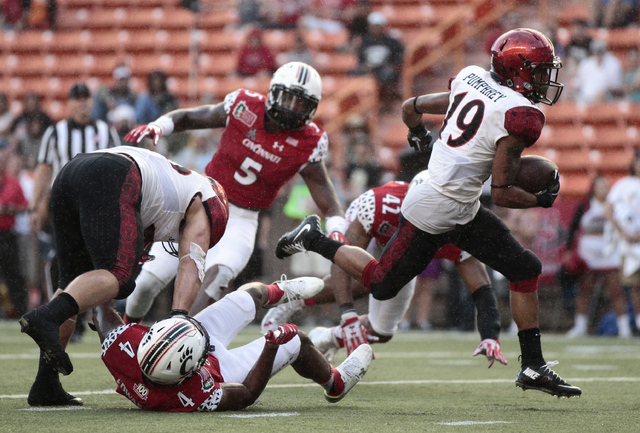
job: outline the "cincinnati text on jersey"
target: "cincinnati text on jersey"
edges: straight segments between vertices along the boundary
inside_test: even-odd
[[[242,142],[242,144],[258,155],[268,160],[277,164],[281,161],[282,158],[267,151],[263,148],[261,144],[253,142],[246,137]]]
[[[480,77],[473,73],[472,73],[465,77],[464,77],[462,81],[466,81],[468,85],[474,88],[479,91],[482,95],[495,102],[503,98],[506,98],[506,95],[494,88],[488,83]]]

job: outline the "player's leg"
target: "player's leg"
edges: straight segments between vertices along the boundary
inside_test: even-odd
[[[568,331],[567,336],[572,338],[586,335],[588,326],[588,316],[591,299],[595,287],[596,273],[592,270],[588,270],[579,278],[579,288],[578,295],[576,299],[576,309],[574,322],[574,326]]]
[[[230,203],[229,208],[229,217],[225,233],[216,245],[207,252],[205,271],[201,294],[192,308],[191,313],[195,314],[211,302],[220,299],[222,291],[229,286],[230,282],[245,268],[251,256],[255,243],[255,239],[258,227],[259,212],[240,208]]]
[[[155,299],[158,295],[171,281],[176,276],[178,265],[178,258],[171,255],[164,248],[161,242],[157,242],[152,245],[149,255],[154,257],[152,261],[145,262],[136,280],[136,286],[132,294],[126,299],[125,316],[126,323],[139,322],[146,316],[151,308]]]

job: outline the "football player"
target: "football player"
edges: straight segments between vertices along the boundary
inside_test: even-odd
[[[409,143],[418,149],[429,148],[431,139],[421,119],[424,113],[446,115],[438,138],[433,146],[429,167],[429,178],[409,190],[402,205],[398,229],[387,245],[379,261],[360,248],[342,244],[323,235],[317,216],[308,216],[299,227],[281,238],[276,249],[276,256],[283,258],[300,251],[316,251],[370,288],[373,298],[380,300],[391,299],[415,276],[425,268],[439,248],[448,243],[454,244],[505,276],[510,282],[511,311],[518,328],[522,363],[515,384],[523,389],[535,389],[561,397],[580,396],[580,388],[568,384],[551,369],[555,362],[546,362],[542,354],[539,324],[538,279],[542,268],[540,259],[532,252],[522,247],[499,218],[480,204],[482,185],[492,175],[491,196],[495,205],[512,208],[552,207],[560,187],[558,178],[543,193],[533,195],[514,185],[522,152],[537,141],[546,120],[536,103],[555,104],[564,86],[556,80],[562,65],[550,40],[540,32],[529,29],[515,29],[500,36],[492,45],[491,71],[475,66],[464,67],[450,82],[449,91],[418,96],[403,102],[402,119],[409,128]]]
[[[104,306],[94,309],[94,321],[102,342],[102,359],[117,383],[117,392],[125,396],[140,408],[159,411],[177,411],[181,412],[239,410],[255,403],[271,377],[290,364],[300,376],[313,380],[324,388],[324,398],[331,403],[339,402],[361,380],[370,365],[372,354],[370,346],[362,345],[337,367],[333,368],[306,336],[291,324],[285,324],[248,344],[229,350],[228,346],[238,333],[255,319],[256,312],[261,306],[271,307],[292,300],[311,297],[323,289],[322,279],[305,277],[287,281],[280,281],[268,286],[261,283],[249,283],[192,317],[177,314],[148,327],[136,324],[125,325],[113,308]]]
[[[134,289],[134,269],[143,256],[144,243],[159,241],[177,242],[176,258],[177,278],[172,308],[177,311],[190,310],[202,284],[206,251],[215,245],[224,233],[229,211],[225,192],[216,181],[177,165],[157,153],[128,146],[123,146],[78,155],[63,167],[52,186],[50,211],[58,257],[59,277],[57,293],[50,302],[24,315],[20,320],[21,329],[36,341],[41,350],[39,370],[28,397],[28,404],[38,406],[63,405],[81,405],[83,401],[63,391],[58,374],[69,375],[74,368],[65,349],[75,327],[75,316],[109,300],[126,298]]]
[[[312,330],[309,336],[314,343],[329,359],[338,348],[345,347],[348,354],[361,344],[375,342],[383,343],[391,340],[408,308],[414,292],[415,278],[402,288],[394,298],[382,301],[369,296],[369,314],[361,316],[356,315],[353,300],[368,295],[368,290],[335,265],[332,265],[331,274],[322,293],[310,299],[284,304],[268,311],[262,321],[263,333],[289,321],[294,314],[308,305],[338,302],[341,313],[341,325],[332,328],[318,327]],[[346,233],[347,242],[351,245],[367,249],[376,257],[380,257],[382,250],[397,230],[401,205],[409,188],[409,183],[392,181],[382,186],[370,189],[354,200],[346,211],[346,218],[350,224]],[[502,354],[499,341],[500,319],[496,298],[484,265],[451,243],[440,248],[434,257],[447,259],[453,262],[472,295],[477,311],[477,325],[482,341],[472,355],[485,354],[491,365],[496,360],[505,365],[507,361]],[[424,180],[429,175],[424,171],[416,176],[411,185]]]
[[[125,141],[139,142],[145,137],[152,138],[155,145],[163,134],[190,129],[224,128],[219,147],[206,168],[206,173],[219,181],[227,193],[230,207],[230,219],[225,234],[217,246],[207,254],[203,291],[204,299],[200,298],[192,312],[200,311],[211,299],[218,300],[222,291],[245,267],[253,251],[258,224],[259,211],[270,207],[280,190],[296,173],[300,173],[321,213],[327,217],[327,230],[341,240],[348,225],[323,161],[328,148],[327,133],[311,120],[322,97],[322,82],[317,70],[303,63],[293,62],[282,66],[273,74],[268,95],[242,89],[232,92],[219,104],[173,111],[146,125],[136,128],[125,137]],[[154,245],[150,253],[156,259],[145,264],[136,282],[136,289],[127,301],[125,320],[138,321],[149,311],[156,296],[175,276],[175,258],[166,254],[161,246]]]

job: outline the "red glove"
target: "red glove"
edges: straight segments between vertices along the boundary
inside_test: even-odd
[[[148,124],[150,125],[143,125],[136,128],[127,133],[128,134],[124,137],[124,141],[135,143],[140,143],[144,137],[149,136],[153,141],[154,146],[156,145],[161,137],[162,133],[160,127],[154,125]]]
[[[343,314],[341,323],[344,346],[347,352],[347,356],[351,354],[358,346],[372,342],[378,341],[377,337],[371,335],[361,323],[358,318],[355,312]]]
[[[508,362],[501,352],[501,349],[499,341],[492,339],[484,339],[480,344],[473,353],[473,356],[476,356],[480,354],[484,354],[487,358],[490,363],[489,367],[490,369],[494,362],[496,360],[504,365],[508,365]]]
[[[275,330],[269,330],[265,335],[266,343],[276,345],[281,345],[285,344],[295,337],[298,333],[298,327],[294,324],[286,324],[279,327]]]
[[[347,239],[344,234],[343,234],[338,231],[333,231],[328,237],[331,239],[339,242],[346,245],[350,245]]]

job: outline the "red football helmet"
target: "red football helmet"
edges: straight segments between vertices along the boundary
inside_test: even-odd
[[[563,84],[557,81],[558,71],[562,66],[560,59],[556,56],[553,44],[545,35],[533,29],[519,28],[505,33],[496,39],[491,49],[491,71],[501,78],[505,85],[522,94],[536,104],[540,102],[551,106],[558,101],[563,89]]]

